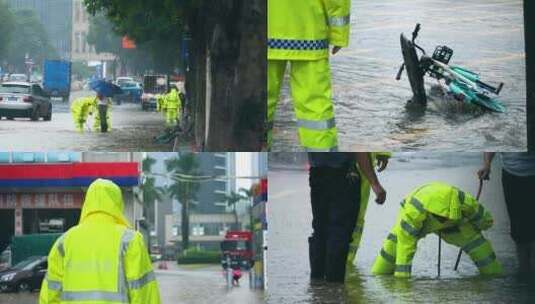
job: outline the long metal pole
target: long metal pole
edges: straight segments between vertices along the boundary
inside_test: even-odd
[[[457,271],[460,261],[462,254],[462,249],[463,248],[459,249],[458,255],[455,263],[454,270]],[[476,200],[478,200],[478,202],[482,191],[483,179],[479,179],[479,186],[478,191],[476,196]]]
[[[439,236],[438,253],[438,262],[437,267],[438,277],[440,277],[441,271],[441,245],[442,237],[441,239],[441,234],[439,231]]]

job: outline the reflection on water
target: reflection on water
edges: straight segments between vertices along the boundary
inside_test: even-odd
[[[438,180],[453,184],[475,194],[478,185],[475,175],[481,161],[481,153],[432,154],[405,153],[396,155],[386,172],[380,174],[380,179],[387,192],[387,201],[384,206],[369,204],[361,247],[354,267],[348,270],[348,277],[345,285],[338,285],[310,282],[309,277],[308,249],[307,238],[311,232],[311,216],[307,173],[296,166],[290,171],[271,169],[272,159],[270,159],[269,186],[270,207],[269,211],[268,294],[267,301],[274,304],[297,303],[535,303],[535,279],[527,280],[515,276],[517,265],[513,243],[509,234],[509,222],[502,194],[500,171],[497,161],[490,181],[485,183],[480,200],[493,215],[495,222],[494,226],[483,234],[490,240],[498,258],[506,271],[503,277],[484,277],[479,275],[477,269],[466,255],[462,257],[458,272],[453,270],[458,251],[457,247],[442,243],[441,266],[441,276],[437,277],[438,247],[438,236],[430,235],[419,241],[413,265],[413,278],[409,280],[396,279],[391,276],[372,276],[370,270],[385,238],[395,221],[401,199],[414,188],[426,182]]]
[[[478,0],[456,1],[450,0],[378,1],[352,0],[352,27],[350,46],[331,58],[336,119],[339,131],[340,149],[345,150],[375,151],[383,149],[392,150],[409,150],[422,149],[468,151],[494,150],[498,151],[523,150],[526,144],[525,93],[525,68],[522,0]],[[430,53],[436,45],[445,44],[455,50],[451,63],[461,65],[480,73],[489,83],[505,82],[500,98],[507,108],[506,114],[472,112],[444,107],[442,101],[432,102],[425,114],[415,117],[404,108],[405,103],[412,95],[406,75],[399,82],[394,79],[402,60],[399,42],[399,33],[410,33],[418,21],[422,24],[418,42]],[[297,140],[294,111],[289,96],[289,90],[286,86],[275,119],[273,151],[301,151]],[[428,87],[435,82],[427,81]]]

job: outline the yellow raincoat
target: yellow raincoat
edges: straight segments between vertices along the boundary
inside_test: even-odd
[[[121,189],[111,181],[98,178],[88,189],[83,207],[79,224],[70,229],[59,238],[53,246],[48,257],[48,268],[47,275],[42,284],[39,300],[39,304],[71,303],[95,303],[99,304],[110,303],[125,303],[156,304],[160,303],[159,288],[153,272],[150,258],[142,236],[139,232],[132,230],[130,224],[123,214],[123,202]]]
[[[71,104],[70,108],[74,124],[78,132],[83,133],[84,129],[84,125],[87,120],[88,116],[94,112],[97,111],[96,106],[97,102],[95,97],[88,96],[90,97],[83,97],[75,99]]]
[[[337,151],[338,147],[337,137],[332,100],[331,79],[329,61],[329,45],[345,47],[349,44],[350,12],[351,0],[268,0],[268,124],[267,128],[268,146],[271,147],[273,122],[286,69],[289,61],[290,69],[290,82],[300,142],[306,151],[313,152],[322,152]]]
[[[359,174],[361,178],[360,187],[360,203],[359,212],[356,224],[353,233],[347,260],[348,265],[352,265],[358,250],[362,236],[363,231],[365,222],[365,216],[369,200],[370,193],[371,187],[369,182],[365,176],[360,168],[358,168]],[[373,169],[377,164],[377,157],[383,157],[390,158],[392,154],[389,152],[370,152],[371,165]]]
[[[401,207],[396,224],[384,242],[383,247],[378,255],[372,268],[372,274],[392,274],[396,277],[406,278],[411,276],[413,258],[416,252],[418,240],[430,233],[440,233],[441,237],[448,243],[462,248],[470,257],[482,274],[499,274],[503,271],[501,265],[497,260],[490,242],[483,237],[481,231],[489,229],[493,223],[492,216],[472,195],[450,185],[439,182],[434,182],[422,186],[413,191],[401,202]]]
[[[176,88],[172,88],[170,92],[163,97],[165,98],[166,118],[166,125],[169,127],[173,127],[177,122],[177,117],[178,119],[180,113],[179,112],[181,108],[181,100],[179,96],[179,94]]]

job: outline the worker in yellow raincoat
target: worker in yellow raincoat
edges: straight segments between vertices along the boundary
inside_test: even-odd
[[[347,261],[348,265],[352,265],[360,245],[365,222],[365,216],[368,204],[371,187],[370,184],[365,175],[359,167],[358,170],[361,178],[360,185],[360,206],[357,221],[352,236]],[[382,172],[386,167],[391,156],[391,153],[387,152],[370,152],[370,159],[372,168],[377,166],[377,171]]]
[[[123,214],[124,206],[121,189],[111,181],[103,179],[98,179],[89,186],[82,209],[79,225],[73,227],[66,232],[55,242],[48,256],[48,267],[47,274],[42,283],[39,299],[39,304],[80,303],[103,303],[160,304],[159,290],[149,255],[142,236],[139,232],[132,230],[130,223]]]
[[[333,46],[333,55],[349,44],[350,10],[351,0],[268,0],[268,146],[271,147],[273,121],[286,68],[289,63],[290,84],[297,121],[298,133],[301,145],[309,152],[321,151],[328,152],[337,150],[338,142],[332,101],[331,80],[329,61],[329,45]]]
[[[156,96],[155,94],[156,102],[156,110],[157,112],[161,112],[165,120],[166,116],[166,110],[165,99],[165,95],[163,94],[157,94]]]
[[[96,107],[97,103],[95,97],[91,97],[83,97],[73,100],[70,107],[71,113],[75,127],[78,132],[83,133],[84,131],[84,125],[86,122],[89,115],[96,111]]]
[[[481,274],[499,274],[503,271],[501,264],[497,261],[495,253],[489,241],[482,236],[482,231],[489,229],[493,224],[492,216],[472,195],[450,185],[440,182],[433,182],[424,185],[411,192],[401,203],[401,209],[396,223],[384,242],[383,247],[378,255],[372,268],[372,274],[392,274],[396,277],[405,278],[411,277],[412,261],[417,249],[417,242],[430,233],[439,233],[443,240],[450,244],[457,246],[467,253],[478,268]]]
[[[173,86],[170,90],[170,92],[165,95],[166,122],[167,127],[172,128],[177,125],[177,120],[180,114],[179,112],[181,108],[181,99],[178,92],[177,87]]]

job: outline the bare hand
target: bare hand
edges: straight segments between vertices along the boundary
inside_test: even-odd
[[[385,156],[377,156],[377,171],[380,172],[381,172],[386,169],[387,166],[389,161],[389,158]]]
[[[484,167],[479,170],[478,170],[477,174],[479,178],[480,179],[485,180],[489,180],[490,176],[490,172],[491,172],[490,166],[484,166]]]
[[[332,55],[334,55],[340,51],[342,47],[336,46],[335,45],[332,49]]]
[[[386,192],[382,186],[381,184],[377,183],[373,184],[372,183],[371,187],[374,192],[376,196],[376,198],[375,202],[378,204],[382,204],[385,202],[386,198]]]

